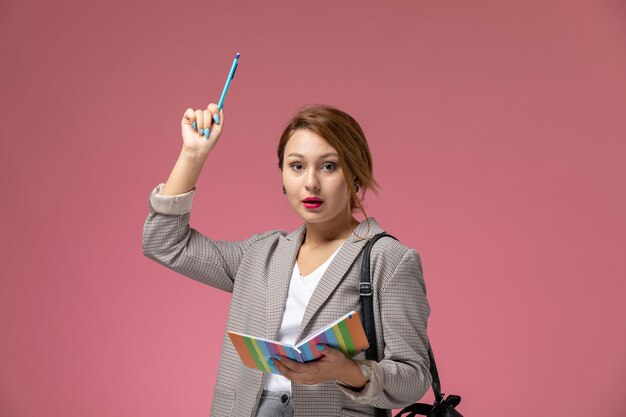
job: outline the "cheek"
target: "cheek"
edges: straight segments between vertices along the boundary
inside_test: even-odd
[[[349,191],[345,182],[343,179],[339,180],[332,184],[332,191],[333,195],[337,197],[338,203],[343,201],[349,199],[350,195]]]
[[[282,179],[284,187],[285,187],[288,192],[293,192],[299,187],[298,180],[292,176],[287,175],[283,175],[283,179]]]
[[[283,171],[281,176],[282,178],[282,182],[285,187],[285,188],[289,189],[289,188],[293,182],[293,180],[290,176],[286,171]]]

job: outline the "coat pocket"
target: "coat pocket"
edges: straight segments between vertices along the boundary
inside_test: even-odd
[[[211,411],[210,415],[218,417],[231,417],[234,406],[236,394],[235,391],[227,388],[216,387],[214,390]]]

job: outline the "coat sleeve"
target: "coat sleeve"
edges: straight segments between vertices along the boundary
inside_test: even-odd
[[[255,235],[243,241],[223,241],[210,239],[189,226],[190,214],[195,188],[187,193],[174,196],[167,196],[159,194],[165,184],[161,183],[152,190],[149,199],[149,213],[143,227],[142,244],[143,253],[149,258],[181,274],[213,287],[227,291],[232,292],[237,271],[246,250],[257,241],[278,231],[273,231]]]
[[[356,361],[370,381],[361,392],[355,392],[341,386],[339,387],[355,402],[385,409],[395,409],[402,408],[419,400],[431,386],[432,380],[429,369],[427,322],[430,313],[419,255],[414,250],[408,249],[390,277],[384,281],[379,298],[379,309],[382,326],[377,326],[377,332],[382,330],[384,345],[384,356],[380,362],[366,360]]]

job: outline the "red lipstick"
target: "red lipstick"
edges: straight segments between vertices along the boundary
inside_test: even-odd
[[[323,203],[324,201],[319,198],[315,197],[308,197],[303,200],[303,202],[304,206],[308,209],[316,209],[320,207]]]

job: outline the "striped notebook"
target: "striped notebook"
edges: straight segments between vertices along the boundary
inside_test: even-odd
[[[367,349],[369,345],[358,312],[352,311],[293,346],[274,341],[230,331],[227,333],[246,367],[256,368],[264,372],[278,374],[278,371],[267,361],[272,357],[276,357],[277,354],[288,357],[301,363],[313,361],[322,356],[315,345],[324,344],[342,351],[346,356],[351,357]]]

